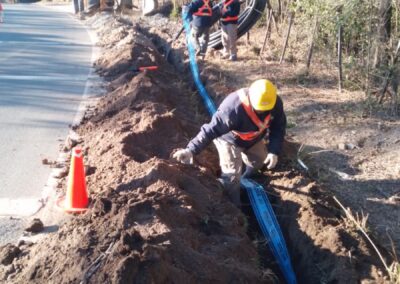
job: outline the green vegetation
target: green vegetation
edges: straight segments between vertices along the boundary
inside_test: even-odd
[[[288,51],[286,52],[285,61],[300,62],[306,63],[312,42],[312,54],[315,60],[334,68],[341,67],[342,71],[342,86],[349,90],[364,90],[367,99],[372,100],[379,105],[390,105],[391,114],[399,115],[400,110],[398,89],[400,74],[399,60],[400,54],[400,2],[393,0],[304,0],[300,1],[288,0],[271,0],[270,2],[273,13],[273,20],[270,26],[271,39],[282,43],[287,31],[289,15],[294,14],[294,22],[289,39]],[[269,14],[271,10],[267,10],[259,25],[264,26],[268,25],[265,15]],[[341,43],[341,49],[338,48],[339,26],[342,30]],[[341,62],[338,55],[340,49],[341,55]]]
[[[179,19],[180,19],[181,10],[180,6],[175,2],[177,1],[173,1],[173,7],[169,16],[170,19],[176,21]]]

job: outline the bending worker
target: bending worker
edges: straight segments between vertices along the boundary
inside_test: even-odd
[[[186,14],[185,18],[191,20],[191,34],[195,47],[196,51],[196,55],[204,57],[206,53],[209,39],[209,30],[212,24],[211,18],[212,16],[212,4],[211,0],[193,0],[188,6],[184,7],[184,11]]]
[[[240,179],[242,172],[242,159],[246,166],[244,177],[250,177],[258,173],[265,163],[268,169],[274,169],[278,161],[278,156],[281,151],[286,127],[286,118],[283,108],[282,100],[277,95],[277,90],[273,83],[264,79],[260,79],[251,84],[249,88],[240,89],[228,95],[223,101],[209,123],[202,126],[200,132],[189,143],[186,149],[179,150],[172,156],[180,162],[187,164],[191,164],[193,160],[193,155],[199,154],[213,139],[219,154],[220,164],[222,172],[220,180],[223,184],[226,191],[231,200],[236,206],[240,207]],[[264,138],[269,139],[268,150],[264,142]]]

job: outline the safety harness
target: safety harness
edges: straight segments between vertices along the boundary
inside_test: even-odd
[[[199,8],[197,12],[193,13],[193,15],[200,16],[212,16],[212,9],[210,5],[210,0],[203,0],[203,6]]]
[[[227,17],[223,17],[220,19],[224,22],[226,22],[237,21],[239,17],[237,16],[225,16]],[[235,0],[230,0],[226,2],[224,2],[222,11],[224,14],[227,10],[228,6],[232,4],[234,1]]]
[[[248,141],[252,140],[258,137],[263,131],[269,127],[269,125],[271,118],[271,114],[267,115],[263,122],[261,121],[251,106],[248,94],[245,90],[246,89],[240,89],[238,94],[242,105],[244,109],[248,116],[251,120],[259,129],[258,131],[245,132],[241,132],[233,130],[232,132],[237,136],[243,140]]]

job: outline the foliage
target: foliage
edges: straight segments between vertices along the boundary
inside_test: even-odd
[[[271,33],[269,37],[270,49],[270,56],[278,58],[280,53],[279,46],[273,47],[273,43],[280,42],[285,35],[289,14],[294,13],[294,25],[292,29],[292,34],[289,39],[289,49],[287,53],[286,60],[290,58],[296,62],[306,62],[311,39],[316,21],[318,23],[313,46],[313,54],[319,55],[319,60],[333,66],[338,66],[337,52],[338,32],[339,25],[343,28],[342,43],[342,63],[344,80],[343,84],[346,89],[361,89],[365,91],[368,102],[373,104],[373,98],[382,84],[384,78],[390,68],[397,68],[391,65],[389,59],[383,65],[377,66],[373,63],[377,54],[385,52],[387,59],[391,56],[400,37],[400,0],[392,0],[391,6],[392,10],[390,22],[391,26],[391,35],[385,47],[377,39],[379,29],[382,21],[380,7],[384,0],[268,0],[273,10],[274,19],[270,26]],[[170,15],[171,19],[176,20],[180,18],[181,7],[190,0],[172,0],[173,8]],[[266,26],[269,10],[265,10],[255,27]],[[390,101],[396,103],[396,109],[400,109],[400,94],[394,95]],[[400,64],[396,63],[398,69]],[[393,88],[396,92],[397,88]]]
[[[180,18],[180,11],[179,7],[175,6],[174,6],[169,16],[170,19],[176,21]]]
[[[341,25],[344,31],[343,40],[344,51],[346,56],[354,56],[358,58],[362,56],[368,43],[371,28],[371,24],[376,25],[376,16],[372,20],[370,15],[376,15],[377,5],[377,1],[347,0],[304,0],[293,2],[297,5],[295,7],[297,21],[303,23],[309,27],[311,27],[316,16],[319,22],[319,33],[317,46],[327,51],[334,52],[336,50],[338,26]]]
[[[314,54],[320,54],[318,58],[329,65],[338,66],[338,31],[340,26],[343,30],[342,39],[342,65],[345,88],[365,90],[366,94],[370,94],[372,89],[376,95],[384,84],[384,79],[389,70],[400,67],[400,62],[393,66],[393,56],[395,48],[400,37],[400,1],[396,0],[354,0],[269,0],[274,12],[276,22],[280,27],[279,37],[285,36],[287,20],[290,13],[295,13],[295,23],[290,40],[289,46],[293,49],[297,59],[306,62],[306,54],[316,21],[319,23],[314,40]],[[386,102],[390,101],[391,107],[400,110],[398,88],[398,81],[392,80],[391,84],[396,86],[392,88],[391,100],[383,100]],[[384,32],[385,20],[389,23],[390,36],[383,42],[379,36]],[[383,17],[385,5],[389,5],[391,18],[387,19]],[[366,99],[371,100],[370,95]]]
[[[263,12],[260,18],[257,22],[255,26],[256,28],[260,28],[262,26],[266,25],[268,16],[267,14],[268,10],[267,10]]]
[[[189,0],[172,0],[172,8],[171,12],[169,16],[170,19],[175,21],[179,20],[181,16],[182,6],[185,5],[186,5],[192,1]]]

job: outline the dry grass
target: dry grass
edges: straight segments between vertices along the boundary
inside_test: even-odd
[[[361,217],[357,214],[354,215],[350,210],[345,208],[339,200],[335,197],[333,197],[335,201],[342,209],[345,213],[346,217],[345,219],[345,223],[353,223],[361,233],[365,236],[368,241],[372,246],[378,255],[388,274],[391,283],[396,284],[400,284],[400,264],[395,254],[395,259],[389,267],[377,247],[367,233],[368,229],[367,226],[367,222],[368,216],[361,215]]]
[[[367,226],[368,214],[366,215],[362,212],[359,214],[358,212],[354,213],[349,209],[347,209],[347,211],[346,218],[343,219],[346,227],[351,229],[356,230],[360,227],[366,232],[370,231],[369,230]],[[347,215],[348,213],[348,217]]]
[[[270,269],[266,269],[262,271],[261,278],[264,281],[268,283],[280,283],[278,278],[274,272]]]
[[[267,283],[280,283],[278,278],[277,276],[271,269],[263,267],[263,266],[260,254],[259,253],[257,261],[258,265],[262,270],[261,275],[261,279]],[[254,240],[253,241],[254,246],[259,250],[260,248],[264,248],[269,249],[268,242],[263,236],[256,236]]]
[[[389,267],[388,274],[389,272],[390,281],[395,284],[400,284],[400,264],[398,261],[394,261]]]

